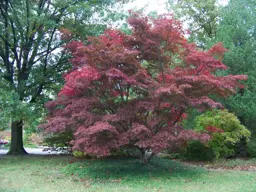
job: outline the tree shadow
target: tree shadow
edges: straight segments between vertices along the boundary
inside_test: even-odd
[[[132,182],[144,179],[151,179],[155,180],[160,179],[166,179],[181,178],[185,180],[187,179],[191,179],[191,177],[196,177],[208,172],[202,168],[192,167],[181,163],[166,159],[157,158],[153,158],[149,164],[145,165],[141,164],[139,160],[134,158],[126,158],[112,158],[100,159],[92,160],[92,159],[81,162],[78,162],[70,164],[65,167],[65,171],[66,173],[93,180],[94,181],[102,181],[107,180],[118,181],[118,180],[132,181]]]

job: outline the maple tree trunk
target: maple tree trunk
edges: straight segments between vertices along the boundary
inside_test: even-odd
[[[146,150],[142,149],[140,149],[141,155],[141,163],[143,164],[147,164],[148,163],[146,155]]]
[[[140,149],[141,155],[141,163],[144,164],[148,164],[152,158],[155,154],[154,153],[148,154],[146,149]]]
[[[10,148],[7,154],[10,155],[24,155],[28,154],[25,150],[23,146],[23,122],[21,121],[12,121],[11,124],[11,143]]]

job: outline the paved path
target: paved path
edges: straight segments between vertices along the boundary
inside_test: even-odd
[[[25,150],[29,153],[27,154],[38,155],[57,155],[61,153],[62,152],[54,151],[43,151],[43,148],[25,148]],[[8,151],[8,149],[0,149],[0,155],[5,155]]]

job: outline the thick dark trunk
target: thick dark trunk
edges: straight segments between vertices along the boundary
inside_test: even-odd
[[[11,122],[11,143],[10,148],[7,154],[10,155],[24,155],[28,154],[25,150],[23,146],[23,125],[22,121],[15,121]]]

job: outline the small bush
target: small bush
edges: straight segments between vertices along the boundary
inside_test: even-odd
[[[236,144],[239,143],[242,138],[248,143],[250,136],[250,131],[245,128],[234,114],[230,113],[226,110],[213,110],[204,113],[196,117],[195,121],[196,123],[195,131],[200,132],[206,132],[212,136],[212,140],[207,144],[201,144],[198,142],[191,142],[183,153],[183,154],[186,159],[197,160],[210,160],[217,159],[221,157],[229,157],[235,155],[236,148]]]
[[[72,153],[74,157],[82,158],[87,156],[86,155],[84,152],[78,151],[73,151]]]

